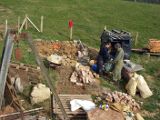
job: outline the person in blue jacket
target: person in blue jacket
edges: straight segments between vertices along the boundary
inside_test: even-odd
[[[99,53],[97,59],[97,63],[98,71],[99,75],[103,75],[104,70],[103,72],[103,70],[105,62],[106,64],[109,60],[110,62],[111,57],[111,53],[110,55],[111,49],[112,47],[111,42],[106,42],[101,45]]]

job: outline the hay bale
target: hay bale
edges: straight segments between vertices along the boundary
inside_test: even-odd
[[[155,39],[151,39],[150,38],[148,47],[150,51],[151,52],[160,52],[160,40]]]

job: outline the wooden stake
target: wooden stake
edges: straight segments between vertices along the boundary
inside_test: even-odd
[[[25,26],[25,30],[29,29],[28,28],[28,21],[26,19]],[[25,18],[27,18],[27,14],[26,13]]]
[[[18,32],[20,28],[20,17],[18,17]]]
[[[33,26],[39,33],[40,31],[34,23],[30,20],[28,16],[26,18]]]
[[[5,35],[7,33],[8,25],[8,20],[6,20],[5,23]]]
[[[72,40],[72,36],[73,28],[72,26],[70,29],[70,40]]]
[[[135,46],[137,46],[139,33],[137,31],[135,41]]]
[[[104,30],[107,30],[107,28],[108,27],[104,26]]]
[[[149,62],[150,59],[150,53],[147,53],[147,58]]]
[[[23,22],[18,32],[21,33],[22,30],[24,26],[26,21],[27,21],[26,17],[23,21]]]
[[[43,21],[44,17],[42,15],[41,18],[41,22],[40,31],[43,32]]]

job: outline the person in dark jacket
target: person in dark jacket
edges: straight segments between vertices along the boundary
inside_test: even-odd
[[[97,60],[98,72],[100,75],[103,75],[103,68],[104,64],[108,62],[109,60],[110,62],[111,56],[110,54],[111,50],[111,43],[110,42],[107,42],[103,43],[103,45],[101,45]]]

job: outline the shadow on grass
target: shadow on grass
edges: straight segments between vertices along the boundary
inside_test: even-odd
[[[150,4],[160,4],[160,0],[124,0],[124,1],[137,2]]]

